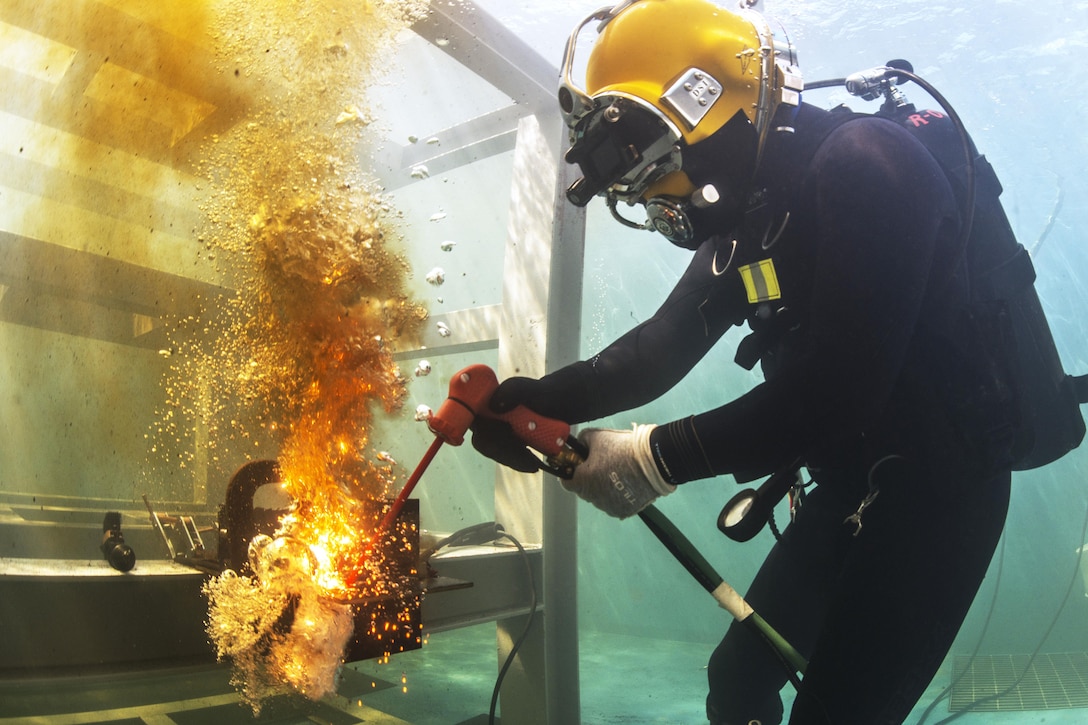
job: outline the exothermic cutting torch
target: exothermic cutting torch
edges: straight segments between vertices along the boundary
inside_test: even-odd
[[[541,469],[565,479],[571,478],[577,465],[588,457],[588,449],[570,433],[570,425],[562,421],[544,417],[523,406],[519,406],[505,413],[499,414],[492,412],[488,404],[498,385],[498,380],[494,371],[485,364],[474,364],[463,369],[452,377],[447,398],[427,422],[435,438],[371,537],[374,541],[390,527],[422,475],[444,442],[459,447],[475,419],[480,416],[502,420],[510,425],[517,437],[545,457],[540,462]]]
[[[448,397],[427,422],[435,438],[370,539],[375,542],[390,527],[415,486],[443,443],[459,446],[475,419],[480,416],[499,419],[509,424],[519,439],[544,456],[540,468],[566,480],[573,477],[575,468],[589,456],[589,449],[571,434],[569,423],[545,417],[521,405],[503,414],[492,413],[488,403],[498,386],[497,374],[487,365],[473,364],[455,374],[450,382]],[[761,636],[784,665],[792,682],[799,687],[798,673],[803,673],[807,664],[802,656],[795,650],[733,590],[700,554],[686,537],[652,504],[639,512],[639,517],[694,578],[737,620]]]
[[[491,411],[489,401],[498,387],[497,377],[491,368],[482,364],[475,364],[460,370],[450,381],[449,396],[427,422],[438,440],[457,445],[461,444],[467,431],[477,417],[496,418],[509,424],[517,437],[527,445],[545,456],[541,464],[541,469],[565,479],[571,478],[575,467],[588,457],[588,449],[570,433],[570,425],[562,421],[545,417],[523,406],[519,406],[505,413],[498,414]]]

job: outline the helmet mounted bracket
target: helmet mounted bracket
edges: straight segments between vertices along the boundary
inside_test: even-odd
[[[698,68],[693,67],[680,76],[662,95],[661,101],[675,112],[691,130],[698,125],[722,95],[723,87],[712,75]]]

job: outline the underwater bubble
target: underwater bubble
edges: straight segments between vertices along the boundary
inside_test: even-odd
[[[359,108],[353,105],[348,106],[340,113],[335,122],[336,125],[341,125],[345,123],[363,120],[363,115]]]
[[[427,273],[425,278],[428,283],[437,286],[443,284],[445,280],[445,272],[443,268],[439,267],[435,267]]]
[[[445,241],[440,245],[440,249],[445,252],[451,252],[456,245],[456,242],[452,241]]]
[[[214,259],[237,279],[238,297],[222,304],[213,299],[197,313],[171,320],[170,343],[162,346],[179,415],[204,422],[211,461],[276,457],[297,507],[273,536],[255,539],[252,554],[256,579],[226,577],[210,602],[216,632],[234,632],[218,643],[237,653],[234,682],[256,711],[264,698],[290,688],[312,698],[331,688],[351,623],[350,610],[324,604],[365,590],[345,581],[346,562],[357,561],[365,544],[358,525],[361,500],[382,495],[392,474],[366,450],[373,405],[394,414],[406,398],[406,382],[391,356],[399,344],[422,333],[427,314],[404,290],[411,273],[390,242],[395,236],[389,226],[401,218],[365,171],[351,135],[371,120],[365,92],[374,65],[399,29],[406,31],[415,18],[399,17],[407,4],[426,12],[422,0],[371,4],[350,23],[339,22],[334,4],[310,3],[297,14],[293,3],[252,4],[228,0],[217,23],[215,59],[254,78],[281,78],[284,94],[262,91],[240,104],[238,122],[199,147],[200,184],[210,190],[198,207],[204,217],[192,236],[201,243],[202,259]],[[169,409],[149,428],[151,453],[176,458],[180,426]],[[384,587],[385,572],[376,563],[365,587]],[[306,345],[311,336],[322,344]]]
[[[429,168],[425,165],[419,165],[412,167],[410,173],[410,177],[417,179],[425,179],[429,177]]]
[[[437,333],[442,337],[447,337],[451,336],[452,332],[448,326],[442,322],[438,322],[436,325]]]
[[[420,404],[416,409],[414,417],[416,421],[424,422],[425,421],[429,421],[433,416],[433,410],[428,406],[424,404]]]
[[[314,556],[309,546],[294,537],[284,536],[273,538],[266,535],[257,535],[250,541],[249,552],[250,565],[261,580],[266,582],[277,577],[285,577],[292,578],[300,576],[311,577],[315,567]]]
[[[435,222],[446,218],[447,214],[443,212],[438,212],[429,217],[429,221]]]
[[[423,377],[428,375],[432,372],[432,367],[429,361],[425,360],[421,360],[417,365],[415,372],[416,377]]]

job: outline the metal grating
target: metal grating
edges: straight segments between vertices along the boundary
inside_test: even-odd
[[[950,710],[954,712],[969,708],[981,712],[1050,710],[1088,707],[1088,652],[1070,653],[1046,653],[1038,655],[1018,685],[1007,693],[998,698],[992,697],[1007,690],[1024,671],[1030,660],[1030,655],[1015,655],[959,656],[955,658]]]

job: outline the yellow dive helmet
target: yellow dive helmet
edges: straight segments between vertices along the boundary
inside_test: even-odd
[[[628,226],[657,230],[680,246],[691,246],[694,237],[689,216],[690,207],[710,208],[719,202],[719,189],[708,183],[697,186],[685,171],[686,150],[713,137],[728,126],[751,140],[752,152],[748,175],[779,106],[798,106],[802,84],[791,44],[775,35],[766,19],[752,8],[758,0],[745,0],[733,11],[707,0],[627,0],[592,14],[572,32],[564,56],[558,100],[572,141],[565,160],[579,165],[583,175],[566,192],[570,202],[584,207],[595,194],[605,196],[615,217]],[[585,67],[585,88],[580,88],[573,79],[575,49],[583,28],[596,21],[598,33]],[[644,225],[628,221],[616,211],[616,201],[646,204],[649,219]]]

